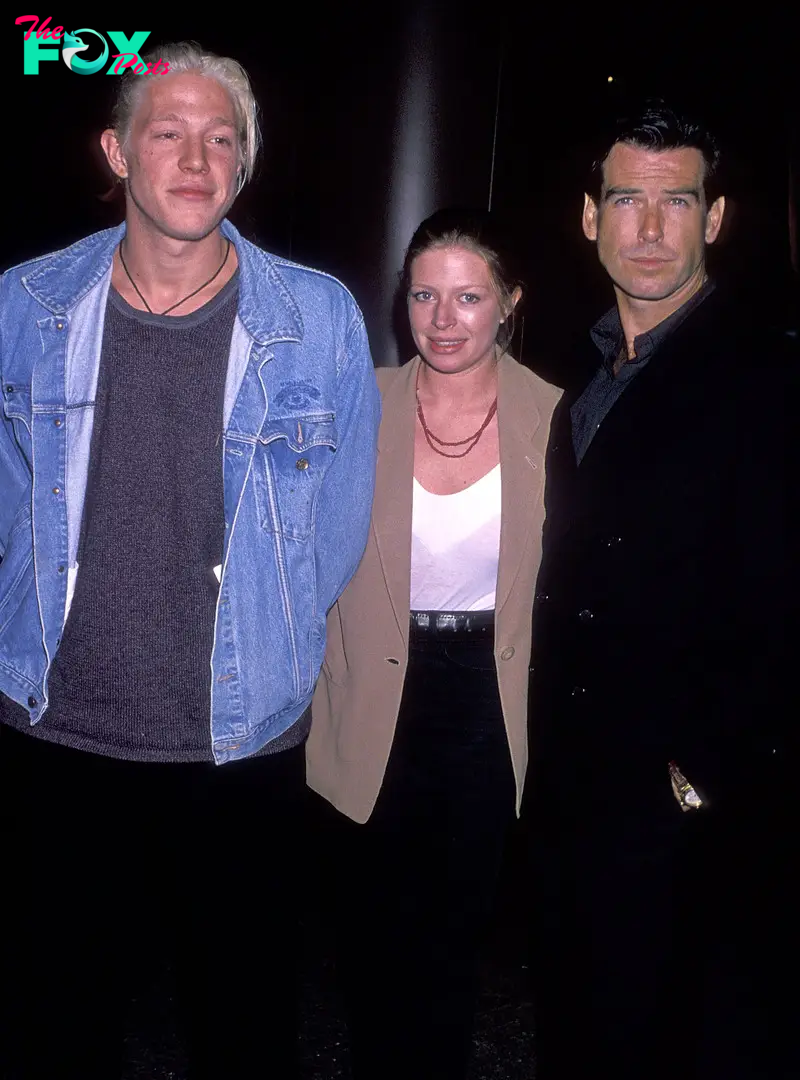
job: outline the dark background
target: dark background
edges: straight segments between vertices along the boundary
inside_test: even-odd
[[[557,374],[568,341],[610,305],[611,291],[579,226],[588,137],[598,114],[628,89],[676,95],[703,110],[731,149],[729,226],[712,263],[715,272],[759,301],[768,319],[796,329],[797,257],[790,244],[790,190],[799,173],[800,54],[789,16],[764,9],[732,25],[727,15],[703,17],[693,8],[640,9],[613,7],[519,10],[488,4],[439,4],[410,1],[385,7],[287,5],[285,10],[163,23],[148,14],[136,18],[152,31],[145,50],[166,41],[193,38],[211,50],[237,58],[248,69],[263,110],[265,152],[256,178],[229,215],[245,235],[272,251],[331,272],[349,285],[364,310],[377,364],[394,363],[411,355],[411,344],[393,301],[404,249],[418,221],[442,205],[490,206],[512,222],[524,261],[527,294],[516,349],[534,368]],[[64,245],[121,219],[121,203],[99,198],[110,186],[97,139],[108,118],[113,75],[74,76],[62,63],[43,63],[37,76],[22,75],[22,32],[11,14],[3,19],[6,210],[0,250],[1,268]],[[51,25],[73,26],[72,13],[53,10]],[[88,22],[100,31],[120,18],[89,15]]]
[[[412,346],[393,301],[403,252],[418,221],[440,206],[491,206],[513,222],[528,285],[522,325],[522,356],[532,367],[561,380],[570,340],[611,304],[611,289],[579,227],[588,137],[597,117],[626,89],[677,95],[705,111],[729,144],[732,160],[727,236],[712,251],[714,272],[759,304],[767,321],[797,330],[797,225],[793,266],[789,213],[792,176],[800,176],[800,53],[789,3],[776,15],[763,2],[737,21],[723,8],[705,17],[692,5],[514,8],[510,5],[406,2],[380,8],[357,5],[268,5],[255,14],[232,8],[226,18],[193,17],[169,23],[131,9],[124,16],[153,31],[145,48],[187,37],[245,64],[263,109],[265,151],[258,174],[233,207],[231,218],[246,236],[270,250],[331,272],[350,286],[364,311],[377,364],[410,357]],[[22,75],[22,30],[14,25],[15,12],[0,20],[4,200],[0,244],[0,269],[60,247],[121,220],[121,204],[100,198],[111,186],[97,138],[107,121],[115,76],[75,76],[61,63],[43,63],[38,76]],[[526,887],[520,887],[521,848],[512,846],[506,862],[478,1025],[475,1077],[531,1077],[530,1003],[525,970]],[[304,1033],[308,1077],[343,1077],[344,1043],[329,961],[330,942],[308,919]],[[129,1077],[182,1076],[180,1049],[174,1041],[169,972],[132,1019]],[[51,8],[51,26],[119,26],[120,13],[101,16]]]

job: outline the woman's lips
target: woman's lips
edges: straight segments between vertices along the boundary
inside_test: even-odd
[[[458,351],[466,343],[466,339],[436,339],[428,338],[432,352],[439,354],[450,354]]]

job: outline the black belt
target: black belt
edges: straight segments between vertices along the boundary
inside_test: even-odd
[[[487,611],[466,611],[452,612],[430,611],[410,611],[410,639],[433,638],[448,640],[463,639],[473,639],[477,637],[492,637],[494,630],[494,610]]]

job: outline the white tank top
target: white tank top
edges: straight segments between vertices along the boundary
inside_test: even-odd
[[[410,610],[450,611],[481,611],[494,609],[499,555],[501,511],[501,469],[499,463],[493,470],[464,490],[446,496],[427,492],[414,477],[413,490]]]

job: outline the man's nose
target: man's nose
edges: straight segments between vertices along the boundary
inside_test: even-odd
[[[648,206],[645,210],[644,215],[640,224],[639,235],[640,240],[649,243],[659,242],[663,237],[663,219],[660,209],[656,206]]]
[[[184,169],[191,171],[204,172],[208,170],[208,162],[204,140],[200,137],[187,136],[183,142],[180,166]]]

